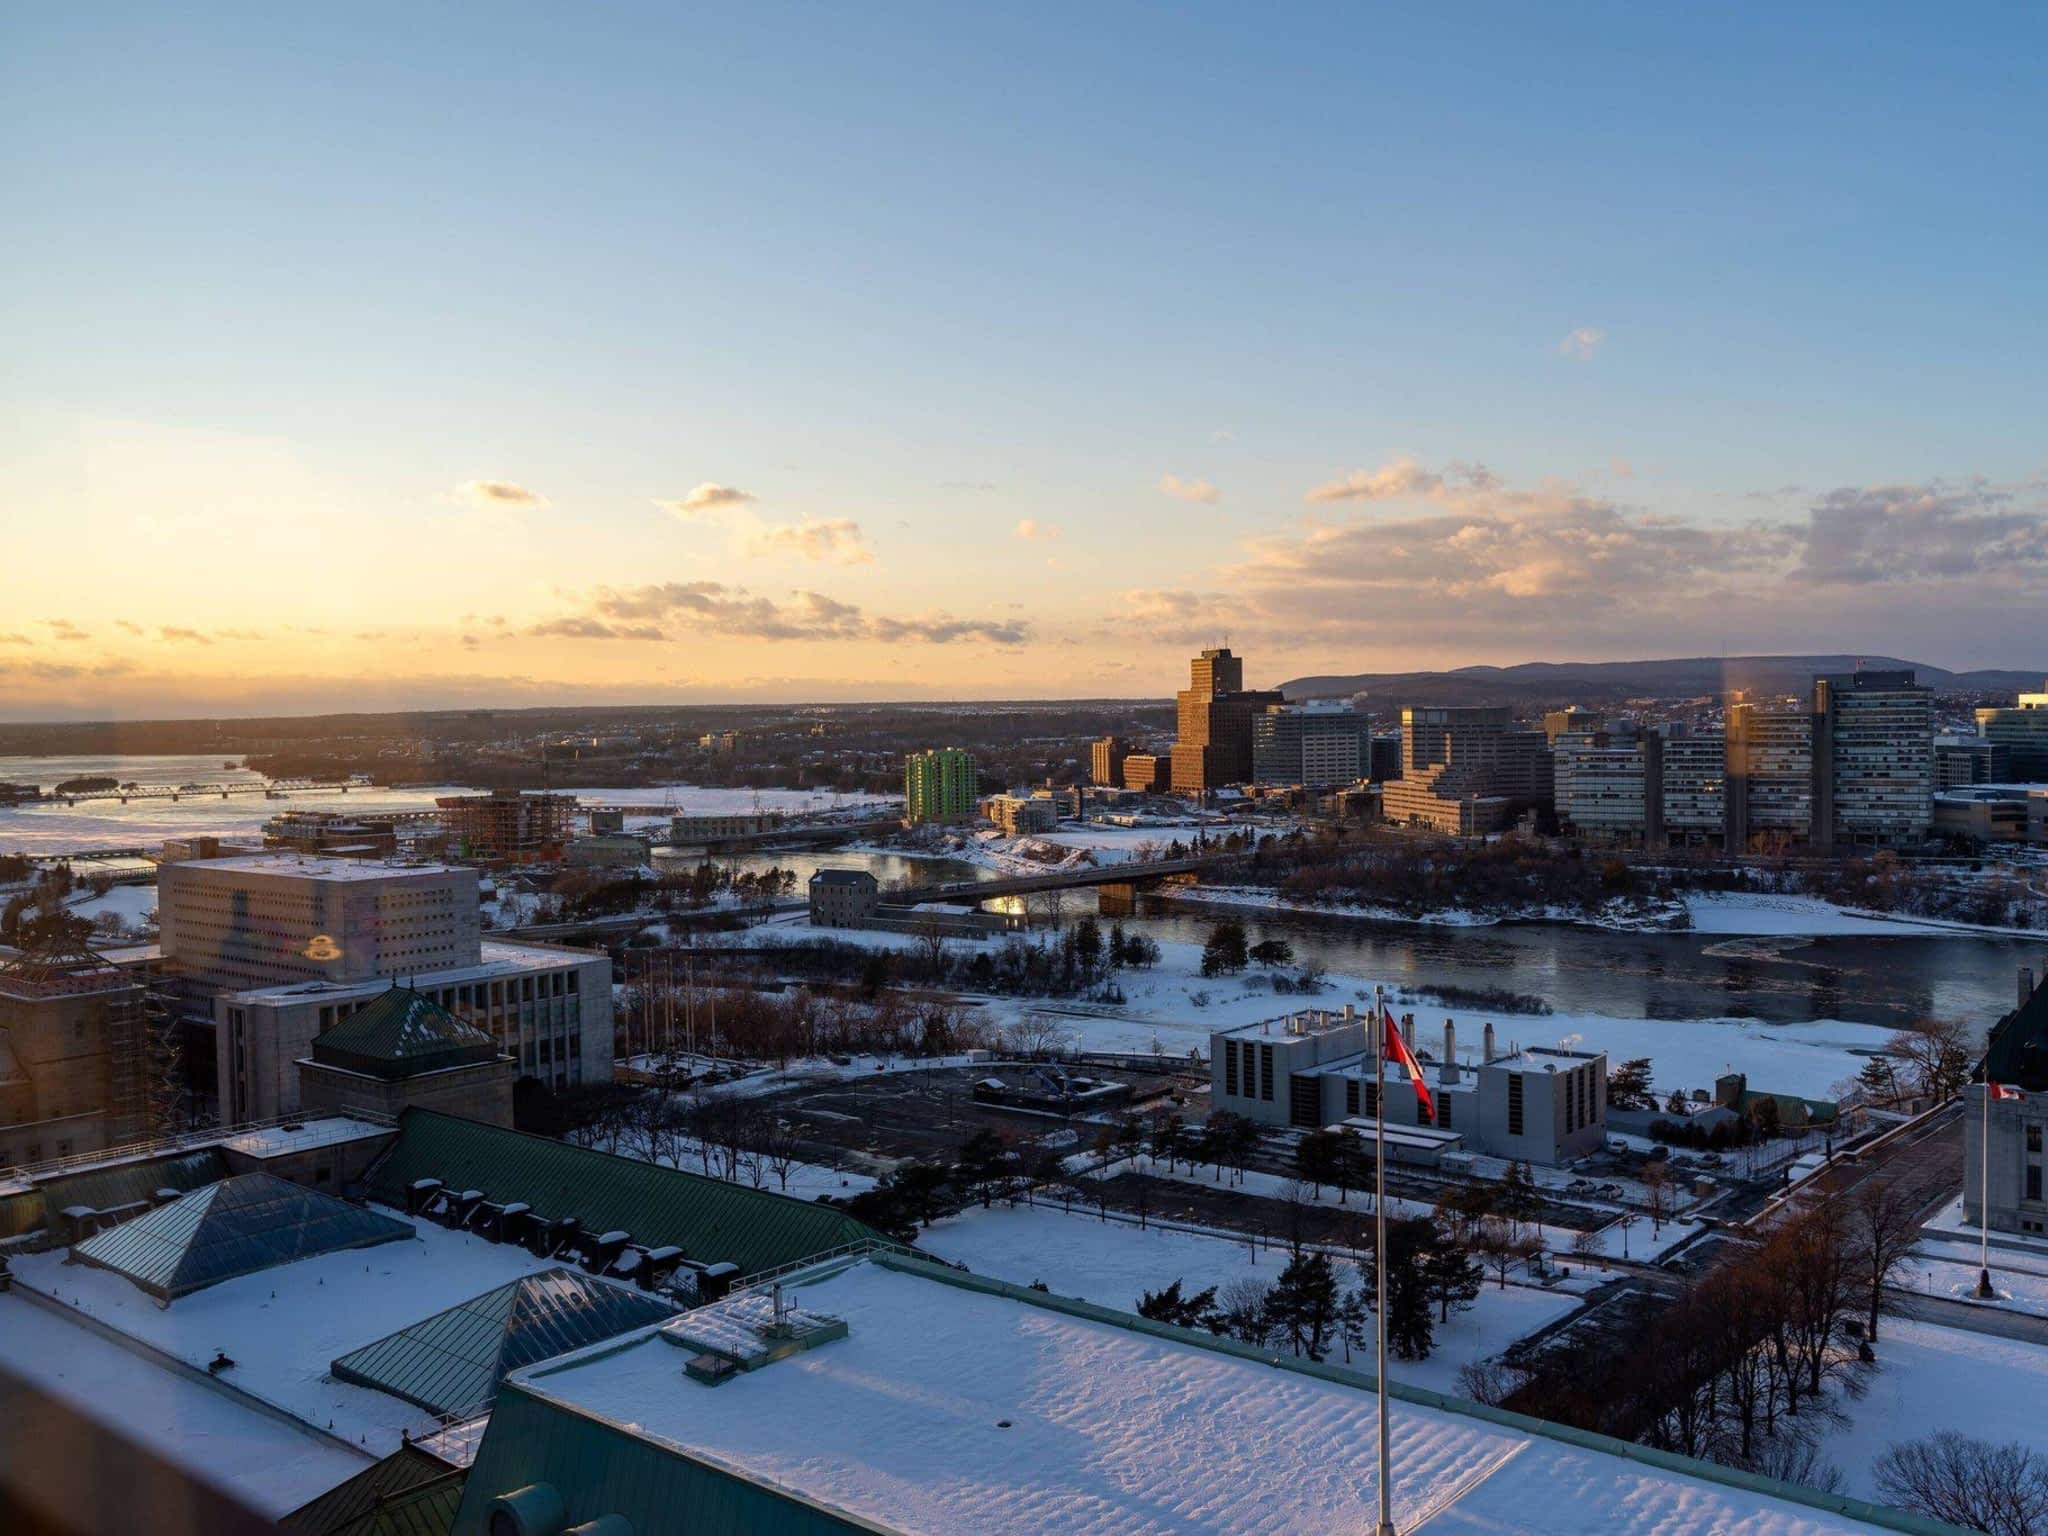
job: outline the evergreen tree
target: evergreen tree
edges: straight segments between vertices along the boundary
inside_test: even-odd
[[[1339,1306],[1338,1288],[1329,1258],[1320,1252],[1303,1252],[1292,1259],[1266,1298],[1267,1315],[1275,1331],[1285,1336],[1295,1352],[1320,1361],[1337,1325]]]
[[[1248,944],[1243,924],[1233,919],[1226,919],[1214,927],[1205,943],[1201,965],[1201,974],[1206,977],[1235,973],[1243,970],[1248,962]]]
[[[1183,1295],[1179,1278],[1163,1290],[1142,1293],[1136,1309],[1138,1315],[1151,1320],[1189,1329],[1202,1328],[1219,1335],[1225,1331],[1226,1323],[1216,1303],[1216,1288],[1212,1286],[1191,1295]]]
[[[1656,1107],[1651,1085],[1652,1063],[1650,1058],[1635,1058],[1622,1063],[1608,1078],[1608,1101],[1611,1108],[1630,1110],[1647,1110]]]

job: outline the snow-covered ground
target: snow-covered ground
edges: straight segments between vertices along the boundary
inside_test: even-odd
[[[67,1263],[65,1250],[16,1257],[12,1262],[17,1281],[188,1363],[202,1367],[222,1351],[238,1362],[225,1379],[286,1412],[382,1455],[397,1448],[402,1430],[419,1431],[430,1417],[412,1405],[374,1390],[326,1379],[332,1359],[515,1278],[549,1268],[553,1262],[473,1235],[417,1221],[414,1239],[324,1255],[240,1277],[177,1299],[165,1308],[117,1273]]]
[[[2038,1258],[1995,1247],[1989,1252],[1995,1301],[1982,1304],[1975,1295],[1980,1273],[1980,1248],[1976,1243],[1924,1238],[1922,1256],[1902,1266],[1893,1283],[1898,1288],[1976,1305],[1988,1305],[1997,1309],[2048,1316],[2048,1257]]]
[[[156,919],[157,889],[152,885],[114,885],[101,896],[87,891],[77,893],[65,903],[66,909],[71,915],[95,922],[104,914],[110,913],[118,918],[125,930],[141,930],[153,926]]]
[[[1490,1015],[1483,1010],[1416,1006],[1418,1050],[1432,1054],[1440,1048],[1444,1017],[1456,1017],[1464,1052],[1476,1047],[1482,1025],[1491,1018],[1501,1041],[1532,1045],[1573,1044],[1606,1051],[1612,1064],[1643,1056],[1653,1061],[1653,1084],[1660,1098],[1674,1089],[1711,1089],[1716,1077],[1729,1070],[1747,1072],[1753,1087],[1811,1097],[1830,1097],[1830,1088],[1855,1074],[1892,1034],[1880,1026],[1832,1020],[1783,1025],[1742,1018],[1675,1020],[1622,1019],[1596,1014]],[[1028,1012],[1046,1017],[1079,1049],[1186,1056],[1191,1049],[1207,1055],[1211,1031],[1280,1017],[1297,1009],[1371,1004],[1374,978],[1332,972],[1314,997],[1284,996],[1271,992],[1268,974],[1255,967],[1236,977],[1202,978],[1200,945],[1165,940],[1156,967],[1116,973],[1126,1001],[1113,1006],[1072,999],[992,999],[986,1016],[998,1026]],[[760,929],[764,942],[821,938],[890,949],[911,949],[919,942],[914,935],[847,929],[818,930],[797,922]]]
[[[1144,1291],[1163,1289],[1178,1278],[1186,1295],[1247,1277],[1271,1284],[1289,1260],[1285,1246],[1261,1245],[1255,1256],[1249,1242],[1099,1219],[1094,1213],[1040,1206],[975,1208],[939,1222],[919,1235],[918,1246],[978,1273],[1022,1284],[1041,1282],[1055,1293],[1133,1312]],[[1495,1355],[1519,1338],[1573,1311],[1578,1297],[1511,1285],[1503,1290],[1489,1280],[1473,1307],[1437,1324],[1435,1349],[1426,1361],[1394,1362],[1393,1379],[1455,1395],[1458,1369],[1465,1363]],[[1337,1260],[1338,1284],[1348,1289],[1358,1282],[1358,1271],[1347,1261]],[[1343,1360],[1341,1344],[1332,1358]]]
[[[282,1421],[224,1390],[154,1362],[17,1294],[0,1296],[0,1353],[11,1369],[201,1479],[227,1491],[267,1516],[286,1513],[367,1467],[372,1457]]]
[[[2038,1455],[2048,1455],[2048,1424],[2033,1406],[2048,1399],[2048,1347],[1958,1329],[1901,1319],[1884,1319],[1876,1347],[1879,1369],[1867,1376],[1868,1391],[1861,1401],[1846,1401],[1847,1422],[1824,1437],[1821,1453],[1844,1473],[1847,1493],[1876,1497],[1870,1468],[1876,1457],[1894,1442],[1926,1437],[1941,1429],[1996,1443],[2018,1440]]]
[[[876,1181],[872,1176],[849,1169],[835,1170],[830,1167],[800,1162],[791,1166],[785,1186],[771,1164],[750,1154],[742,1157],[731,1182],[811,1202],[826,1195],[845,1198],[872,1188]],[[659,1160],[665,1164],[694,1174],[725,1178],[722,1156],[714,1149],[708,1163],[701,1154],[699,1142],[681,1137],[679,1155]],[[621,1145],[622,1155],[642,1157],[641,1149]],[[757,1161],[759,1168],[758,1181],[753,1170]]]
[[[1958,932],[2014,932],[2006,929],[1983,929],[1968,925],[1904,916],[1880,916],[1847,910],[1817,898],[1787,894],[1751,893],[1691,894],[1684,899],[1695,931],[1708,934],[1817,936],[1848,935],[1902,936],[1952,934]]]
[[[858,791],[840,793],[824,790],[802,790],[771,788],[721,787],[680,784],[673,785],[624,787],[578,786],[566,789],[582,802],[644,808],[648,818],[676,815],[739,815],[756,811],[789,815],[814,815],[892,803],[902,797]],[[640,820],[638,813],[628,811],[628,821]]]

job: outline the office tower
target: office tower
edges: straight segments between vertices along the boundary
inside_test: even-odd
[[[2019,694],[2015,706],[1979,708],[1975,712],[1978,736],[1987,742],[2003,745],[2007,751],[2008,761],[2007,770],[2015,782],[2048,783],[2048,692]]]
[[[1816,845],[1860,844],[1895,846],[1925,839],[1931,826],[1933,783],[1933,701],[1931,688],[1917,684],[1911,671],[1863,671],[1815,678],[1813,692],[1813,741],[1814,763],[1813,835]]]
[[[1278,690],[1247,691],[1242,688],[1243,660],[1223,648],[1206,650],[1191,661],[1191,686],[1177,694],[1178,739],[1172,750],[1171,784],[1175,793],[1198,795],[1219,787],[1248,782],[1252,777],[1252,721],[1255,713],[1267,706],[1285,702]]]
[[[1809,711],[1788,703],[1741,702],[1727,707],[1725,742],[1725,844],[1732,851],[1743,851],[1755,845],[1806,842],[1814,836],[1815,722]]]
[[[1351,783],[1370,776],[1372,747],[1371,718],[1335,701],[1315,701],[1302,705],[1269,705],[1253,715],[1253,781],[1262,784],[1299,784],[1315,788]]]
[[[1553,738],[1555,811],[1562,825],[1585,837],[1597,840],[1659,842],[1664,838],[1662,771],[1664,739],[1654,733],[1642,735],[1602,730],[1566,731]]]
[[[1094,741],[1091,745],[1091,782],[1098,786],[1121,787],[1124,780],[1124,763],[1131,750],[1130,744],[1113,734]]]
[[[1516,728],[1507,706],[1404,707],[1402,773],[1383,787],[1383,816],[1392,823],[1424,826],[1459,835],[1475,835],[1505,829],[1522,810],[1552,801],[1554,790],[1552,756],[1543,732]]]

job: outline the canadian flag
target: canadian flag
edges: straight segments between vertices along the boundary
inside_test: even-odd
[[[1405,1041],[1389,1010],[1382,1004],[1383,1028],[1383,1055],[1386,1060],[1402,1065],[1407,1071],[1425,1116],[1424,1124],[1435,1125],[1434,1104],[1420,1065]]]
[[[2005,1100],[2024,1101],[2026,1095],[2016,1088],[1995,1082],[1987,1084],[1989,1095],[1994,1100]]]

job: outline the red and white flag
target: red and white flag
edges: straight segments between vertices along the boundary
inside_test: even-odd
[[[1434,1104],[1420,1065],[1405,1041],[1389,1010],[1382,1004],[1383,1028],[1383,1055],[1385,1060],[1402,1065],[1408,1072],[1419,1103],[1423,1110],[1426,1124],[1435,1125]]]
[[[1992,1082],[1987,1084],[1989,1095],[1994,1100],[2003,1100],[2024,1101],[2026,1094],[2012,1086]]]

